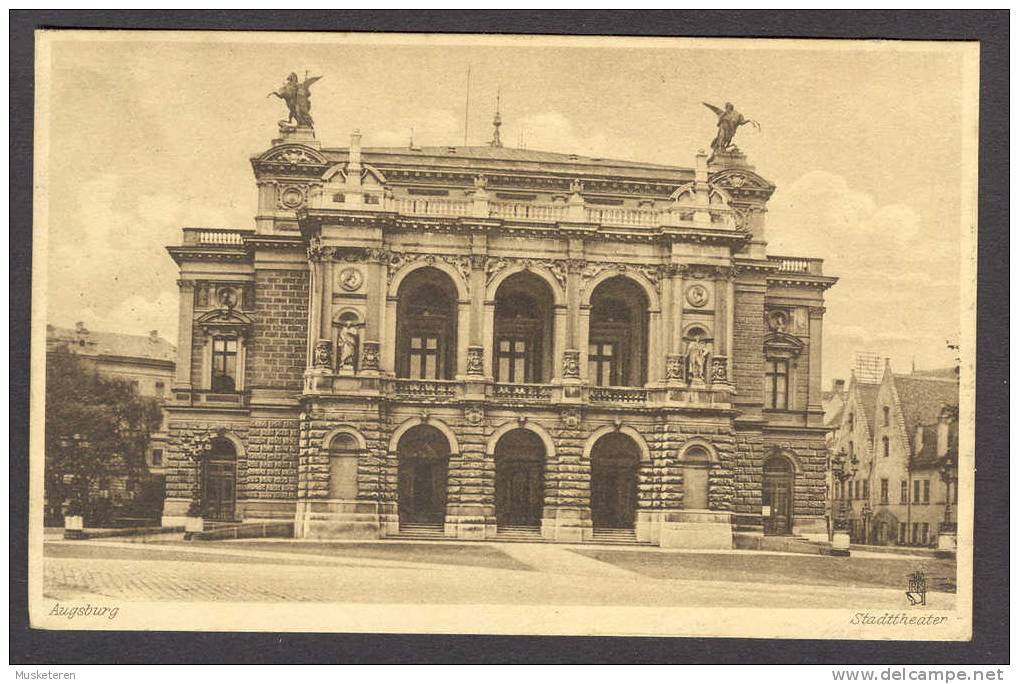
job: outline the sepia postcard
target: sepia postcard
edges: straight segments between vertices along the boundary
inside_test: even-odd
[[[972,632],[977,198],[978,42],[647,38],[498,35],[44,30],[36,33],[32,367],[32,392],[29,592],[31,627],[53,630],[147,630],[669,636],[956,641]]]

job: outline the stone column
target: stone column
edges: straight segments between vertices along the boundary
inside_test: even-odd
[[[825,308],[818,306],[808,308],[809,322],[809,328],[808,365],[809,369],[808,390],[808,411],[823,412],[821,386],[822,338],[822,321]]]
[[[306,368],[314,367],[315,349],[321,325],[321,317],[322,309],[321,302],[322,296],[321,247],[312,247],[308,249],[309,267],[309,285],[308,330],[306,349]]]
[[[177,357],[175,371],[174,388],[191,390],[192,385],[192,355],[194,308],[194,295],[195,281],[182,279],[177,281],[180,289]]]
[[[367,258],[364,264],[365,272],[366,308],[361,353],[360,370],[376,373],[380,370],[379,346],[387,314],[385,291],[386,283],[386,268],[384,262],[384,252],[380,249],[369,249]],[[392,371],[392,367],[386,367],[382,369]],[[366,351],[368,358],[369,363],[365,363]],[[374,363],[370,362],[374,357]]]

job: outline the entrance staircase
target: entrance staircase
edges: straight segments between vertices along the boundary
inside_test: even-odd
[[[387,537],[393,539],[430,540],[441,539],[445,538],[444,533],[444,525],[441,523],[401,523],[399,529],[399,533],[395,535],[390,535]]]
[[[502,542],[539,542],[543,541],[540,528],[539,526],[522,525],[499,525],[497,529],[495,540]]]
[[[633,528],[618,528],[596,527],[592,530],[592,542],[600,544],[625,545],[634,545],[639,543]]]

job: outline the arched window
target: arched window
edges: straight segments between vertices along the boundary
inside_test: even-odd
[[[647,352],[648,304],[644,293],[638,285],[626,277],[613,277],[599,284],[591,296],[591,306],[588,355],[588,379],[592,384],[600,386],[643,386],[647,377]]]
[[[401,284],[398,292],[397,327],[397,377],[427,379],[453,379],[456,368],[456,291],[448,276],[435,268],[422,268],[410,274]]]
[[[497,289],[495,306],[494,370],[496,381],[517,383],[548,382],[552,368],[553,322],[553,297],[547,284],[534,274],[518,273],[507,278]]]
[[[884,406],[882,410],[883,412],[883,426],[890,426],[890,407]]]
[[[882,453],[885,458],[889,457],[889,437],[882,437]]]
[[[358,490],[358,482],[357,478],[359,446],[357,441],[353,435],[346,433],[338,433],[330,442],[328,447],[329,459],[329,498],[351,500],[357,498]]]

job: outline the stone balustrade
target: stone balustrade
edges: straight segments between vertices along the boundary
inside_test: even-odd
[[[813,275],[823,275],[822,267],[823,263],[822,259],[796,257],[790,257],[769,255],[767,260],[771,263],[777,265],[777,269],[779,273],[793,273]]]
[[[492,395],[499,399],[504,399],[518,401],[525,401],[548,402],[552,394],[552,386],[541,384],[499,383],[494,383]]]
[[[589,394],[590,401],[593,403],[608,403],[626,405],[642,404],[647,402],[648,398],[648,390],[644,388],[616,387],[591,387]]]
[[[249,230],[214,228],[199,228],[185,227],[183,231],[184,235],[183,245],[235,246],[243,246],[244,235],[252,235],[254,231]]]

